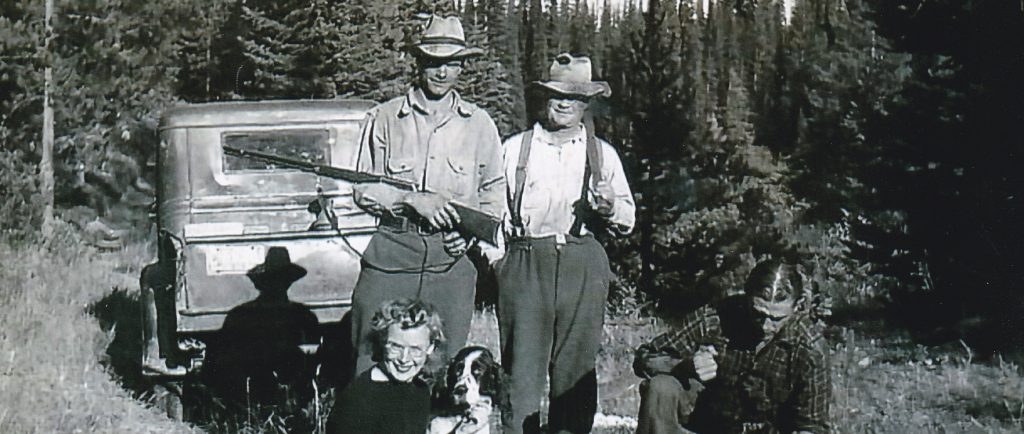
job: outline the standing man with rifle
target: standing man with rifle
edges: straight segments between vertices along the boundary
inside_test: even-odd
[[[604,311],[611,275],[607,255],[593,233],[606,230],[618,235],[630,232],[635,222],[635,205],[619,158],[611,144],[596,138],[587,105],[592,98],[611,94],[607,83],[591,81],[591,59],[561,53],[550,68],[550,81],[535,83],[547,94],[546,117],[531,129],[506,140],[504,163],[511,201],[506,226],[507,250],[501,262],[496,262],[499,290],[499,320],[503,369],[510,375],[511,412],[502,412],[505,433],[538,432],[540,406],[546,379],[550,374],[550,404],[548,422],[550,433],[590,433],[597,407],[596,356],[601,340]]]
[[[367,340],[372,315],[384,301],[402,298],[420,299],[434,306],[443,319],[449,355],[459,350],[466,341],[474,308],[476,269],[464,254],[472,240],[457,229],[462,217],[453,204],[470,207],[495,216],[503,216],[506,205],[506,189],[502,165],[499,135],[494,122],[485,111],[462,99],[455,89],[465,60],[483,53],[482,49],[466,47],[463,28],[458,18],[433,16],[418,41],[411,49],[418,69],[417,81],[407,94],[389,101],[376,108],[363,131],[358,158],[358,170],[407,180],[420,187],[412,193],[388,183],[364,183],[355,187],[354,198],[358,206],[379,218],[379,228],[364,253],[361,272],[353,294],[353,343],[357,352],[356,374],[368,369],[380,355],[373,354]]]

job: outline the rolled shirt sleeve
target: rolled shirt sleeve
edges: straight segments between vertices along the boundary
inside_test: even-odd
[[[501,219],[507,212],[507,189],[503,161],[501,138],[493,121],[484,111],[480,110],[473,115],[481,118],[475,122],[482,126],[476,131],[478,147],[477,151],[478,175],[479,183],[477,187],[478,206],[481,210]]]
[[[615,226],[616,231],[621,234],[629,234],[635,226],[635,215],[636,207],[632,192],[626,177],[621,160],[613,147],[603,140],[599,140],[602,146],[603,161],[602,176],[611,186],[615,195],[612,214],[607,220]]]
[[[637,357],[644,357],[650,355],[664,354],[690,361],[700,345],[714,340],[721,333],[719,325],[719,318],[715,310],[709,306],[705,306],[688,315],[675,327],[671,331],[661,334],[648,343],[641,346],[637,351]]]

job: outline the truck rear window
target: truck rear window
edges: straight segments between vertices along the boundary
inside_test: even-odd
[[[224,133],[222,137],[223,145],[230,146],[246,150],[265,152],[318,164],[329,164],[330,158],[329,131],[320,129],[314,130],[291,130],[236,132]],[[261,171],[290,170],[292,169],[278,168],[271,164],[256,160],[224,155],[224,172],[239,171]]]

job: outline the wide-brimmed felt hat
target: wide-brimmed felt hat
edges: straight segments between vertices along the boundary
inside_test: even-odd
[[[592,81],[592,66],[590,58],[585,56],[574,56],[568,53],[562,53],[556,57],[549,70],[549,79],[545,81],[535,81],[534,85],[539,86],[557,94],[590,98],[600,96],[607,97],[611,95],[611,89],[606,81]]]
[[[418,39],[410,48],[414,56],[435,59],[460,59],[477,56],[484,54],[484,50],[474,47],[467,47],[465,35],[462,24],[459,18],[454,16],[444,17],[432,16]]]
[[[304,277],[307,273],[306,269],[292,262],[287,248],[279,246],[269,247],[263,263],[257,265],[248,271],[246,274],[256,287],[258,289],[282,289],[287,286]]]

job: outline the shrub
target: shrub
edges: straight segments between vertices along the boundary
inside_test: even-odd
[[[37,232],[36,228],[40,227],[42,220],[42,196],[36,181],[37,168],[35,164],[27,162],[23,152],[19,150],[0,150],[0,232],[4,237],[23,238]]]

